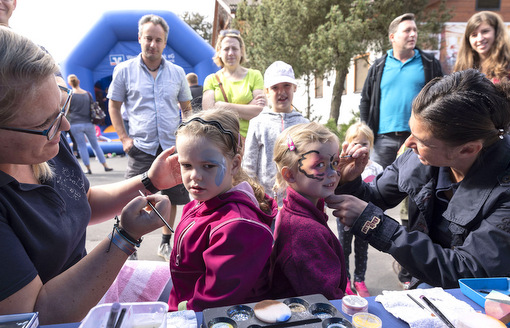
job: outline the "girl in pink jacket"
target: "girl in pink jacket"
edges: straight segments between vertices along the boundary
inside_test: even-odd
[[[268,261],[272,246],[273,238],[270,225],[278,210],[275,201],[266,195],[262,187],[250,179],[241,169],[241,149],[238,117],[233,111],[213,109],[198,113],[178,128],[176,142],[183,183],[193,200],[183,208],[183,215],[176,229],[173,248],[170,259],[170,267],[173,284],[169,300],[170,311],[189,309],[199,311],[207,308],[258,301],[267,296],[268,286]]]
[[[270,280],[272,297],[281,298],[318,294],[322,294],[329,299],[343,298],[347,281],[347,277],[343,252],[338,239],[328,226],[324,205],[324,198],[332,195],[341,178],[338,173],[339,155],[339,139],[325,127],[313,122],[305,124],[298,124],[284,130],[276,140],[274,151],[274,157],[278,170],[276,180],[277,188],[287,187],[286,196],[283,201],[283,206],[276,220],[275,235],[275,242],[271,256]]]

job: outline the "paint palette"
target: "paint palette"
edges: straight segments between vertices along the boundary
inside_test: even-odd
[[[207,309],[203,310],[203,319],[202,328],[253,328],[272,327],[276,328],[291,327],[326,328],[353,328],[352,324],[321,294],[310,295],[277,300],[289,306],[291,312],[291,316],[289,320],[284,322],[269,323],[259,320],[255,315],[254,308],[258,302],[246,304]]]

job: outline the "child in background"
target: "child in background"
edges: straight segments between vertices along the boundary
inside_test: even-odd
[[[270,276],[272,297],[277,298],[300,296],[319,293],[330,299],[339,299],[343,297],[347,280],[342,249],[338,239],[328,226],[327,222],[328,218],[324,210],[324,198],[332,195],[340,179],[337,169],[339,162],[339,142],[337,137],[321,124],[313,123],[299,124],[285,130],[276,140],[274,157],[278,170],[276,183],[279,188],[287,186],[287,196],[283,201],[283,206],[276,220],[275,233],[275,242],[271,256]]]
[[[293,96],[297,88],[297,84],[292,66],[280,61],[276,61],[267,68],[264,75],[264,90],[271,108],[265,107],[261,113],[250,121],[246,139],[242,166],[248,175],[259,180],[260,184],[264,187],[266,193],[278,200],[278,205],[282,207],[283,192],[279,195],[275,195],[273,191],[277,170],[276,165],[273,160],[273,153],[275,141],[279,134],[285,129],[291,126],[301,123],[306,123],[310,122],[292,107]]]
[[[354,287],[359,296],[366,297],[370,296],[369,292],[364,281],[367,268],[368,250],[368,242],[365,241],[358,237],[355,237],[354,246],[355,254]],[[368,125],[360,122],[350,126],[346,132],[345,142],[359,144],[371,150],[374,142],[374,136],[372,131]],[[348,278],[346,290],[346,294],[355,294],[352,290],[350,281],[349,262],[349,257],[352,251],[352,243],[353,235],[349,231],[345,231],[343,226],[337,217],[338,236],[343,249],[345,260],[345,267],[347,272]],[[375,162],[369,159],[367,164],[361,176],[364,181],[368,183],[373,181],[376,176],[383,171],[382,166]]]
[[[239,121],[236,114],[229,110],[210,109],[197,114],[179,127],[176,136],[176,144],[183,183],[193,200],[184,207],[182,217],[175,231],[174,245],[170,258],[170,267],[173,284],[169,300],[170,311],[190,309],[200,311],[206,308],[257,301],[263,299],[268,290],[268,268],[273,239],[270,225],[277,212],[276,202],[265,195],[262,187],[250,179],[241,168]]]

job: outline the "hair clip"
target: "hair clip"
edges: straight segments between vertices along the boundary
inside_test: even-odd
[[[500,139],[503,139],[504,137],[505,132],[504,129],[498,129],[498,135]]]
[[[232,144],[233,149],[234,147],[234,153],[237,153],[235,138],[233,132],[224,128],[219,121],[214,121],[216,120],[209,121],[205,120],[200,117],[195,117],[193,118],[180,124],[178,128],[179,129],[189,124],[194,121],[198,122],[204,125],[209,125],[217,128],[221,133],[226,134],[230,137]]]
[[[287,138],[287,144],[288,148],[290,151],[294,151],[296,148],[294,143],[290,135]]]

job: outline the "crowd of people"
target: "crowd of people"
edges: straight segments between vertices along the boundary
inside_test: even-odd
[[[169,262],[172,286],[168,298],[169,310],[203,310],[211,307],[319,293],[333,300],[352,294],[370,296],[365,281],[368,245],[391,255],[398,262],[410,288],[457,288],[459,278],[510,276],[510,212],[510,80],[510,39],[500,17],[492,12],[479,12],[469,20],[454,73],[444,76],[436,58],[417,48],[417,25],[413,14],[400,15],[389,25],[390,50],[370,67],[360,103],[361,122],[349,127],[344,141],[318,122],[310,122],[291,105],[298,85],[291,65],[277,60],[264,73],[241,66],[247,62],[245,44],[238,29],[220,31],[214,59],[221,70],[206,77],[202,90],[195,75],[161,57],[169,35],[168,24],[158,15],[145,15],[139,20],[138,32],[141,54],[116,66],[108,93],[110,115],[128,158],[125,180],[106,185],[91,186],[85,174],[91,174],[83,134],[90,140],[93,126],[86,114],[93,97],[80,87],[77,75],[69,75],[67,88],[52,57],[36,44],[7,27],[0,25],[0,78],[0,137],[4,143],[0,158],[0,244],[6,251],[0,255],[0,314],[38,311],[41,324],[80,321],[107,291],[128,258],[134,259],[143,235],[162,227],[162,241],[157,253]],[[87,254],[85,247],[87,225],[110,220],[113,231]],[[409,218],[406,227],[384,213],[407,198]],[[178,205],[184,205],[171,247],[172,231],[163,225],[156,212],[145,208],[149,201],[173,227]],[[83,172],[64,135],[71,129],[87,171]],[[327,205],[338,220],[338,236],[328,227]],[[348,271],[353,239],[355,247],[354,276]],[[106,172],[110,170],[103,154],[91,143]],[[127,129],[121,112],[129,114]]]

